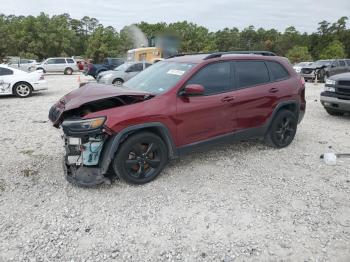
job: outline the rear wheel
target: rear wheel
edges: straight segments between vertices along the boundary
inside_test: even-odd
[[[150,132],[142,132],[129,137],[121,146],[117,153],[113,162],[113,168],[119,178],[131,184],[144,184],[150,182],[158,176],[167,163],[168,157],[166,145],[160,137]]]
[[[288,146],[293,140],[295,136],[297,128],[297,119],[294,113],[288,110],[279,111],[273,120],[269,129],[265,137],[265,140],[268,145],[278,148],[282,148]]]
[[[28,83],[22,82],[15,84],[15,85],[13,89],[14,90],[14,94],[18,97],[24,98],[29,97],[32,93],[32,87]]]
[[[333,109],[326,109],[326,111],[329,115],[336,116],[343,116],[344,114],[344,112],[332,110]]]
[[[73,69],[71,68],[66,68],[64,72],[65,75],[72,75],[73,73]]]

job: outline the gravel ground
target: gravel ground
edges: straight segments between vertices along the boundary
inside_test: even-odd
[[[350,117],[331,117],[325,112],[319,102],[319,94],[323,85],[307,84],[307,114],[299,127],[295,141],[287,148],[280,150],[271,149],[258,142],[242,142],[215,148],[205,152],[192,154],[172,162],[155,181],[143,186],[130,186],[117,181],[110,186],[88,189],[73,187],[64,180],[61,164],[63,150],[60,131],[52,127],[46,118],[51,105],[67,92],[78,87],[77,75],[70,76],[52,75],[46,77],[50,89],[27,99],[0,97],[0,139],[2,148],[0,155],[0,261],[172,261],[350,261],[350,159],[341,159],[336,166],[326,166],[318,157],[331,147],[337,152],[350,152]]]

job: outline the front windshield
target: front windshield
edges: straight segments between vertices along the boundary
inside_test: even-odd
[[[124,71],[132,64],[128,63],[125,63],[121,65],[114,68],[113,70],[116,71]]]
[[[149,67],[125,83],[124,86],[131,89],[139,90],[148,92],[154,94],[158,94],[162,92],[166,91],[175,85],[182,77],[189,70],[194,67],[194,64],[184,63],[175,62],[161,61]]]

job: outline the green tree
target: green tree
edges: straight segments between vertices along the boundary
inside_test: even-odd
[[[304,61],[312,61],[312,58],[306,46],[295,46],[289,50],[287,54],[288,59],[293,63],[296,63]]]
[[[324,49],[322,51],[320,57],[322,59],[329,59],[344,58],[345,56],[345,52],[343,44],[340,41],[336,40],[331,43]]]

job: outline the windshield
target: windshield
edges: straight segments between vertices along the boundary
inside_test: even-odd
[[[326,66],[330,65],[332,61],[326,60],[319,60],[317,61],[312,65],[316,67],[327,65]]]
[[[182,77],[189,70],[194,67],[194,64],[174,62],[161,61],[151,66],[134,77],[125,83],[124,86],[128,88],[133,89],[144,91],[154,94],[158,94],[162,92],[166,91],[175,85]]]
[[[121,65],[114,68],[113,70],[116,71],[124,71],[132,64],[128,63],[125,63]]]

